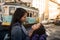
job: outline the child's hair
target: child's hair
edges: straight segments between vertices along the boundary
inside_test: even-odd
[[[40,27],[36,30],[33,32],[31,37],[35,34],[36,34],[40,35],[45,34],[45,29],[42,23],[40,23]]]

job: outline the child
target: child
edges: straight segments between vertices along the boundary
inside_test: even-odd
[[[46,36],[46,31],[43,25],[40,23],[40,27],[34,31],[31,37],[31,40],[46,40],[47,34]]]

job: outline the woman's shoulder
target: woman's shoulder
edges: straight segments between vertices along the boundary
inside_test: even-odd
[[[17,31],[21,30],[21,25],[18,23],[16,23],[12,25],[12,31]]]
[[[13,26],[11,30],[11,34],[21,33],[22,31],[20,26],[18,25],[14,25],[16,26]]]
[[[20,24],[21,23],[17,22],[12,25],[13,26],[20,26]]]

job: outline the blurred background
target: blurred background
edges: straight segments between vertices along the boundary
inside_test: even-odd
[[[27,18],[25,23],[23,24],[27,24],[31,25],[32,24],[39,23],[39,22],[43,24],[44,25],[46,29],[46,34],[47,32],[48,36],[47,40],[60,40],[60,0],[0,0],[0,23],[1,27],[0,25],[0,31],[3,30],[5,30],[1,33],[5,32],[8,28],[8,27],[10,24],[12,16],[14,13],[17,7],[18,8],[23,8],[27,10],[28,12]],[[2,35],[2,37],[3,37],[3,36]]]

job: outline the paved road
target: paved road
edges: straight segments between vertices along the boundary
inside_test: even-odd
[[[48,34],[47,40],[60,40],[60,26],[59,26],[52,24],[47,24],[49,25],[44,25],[46,29],[46,33]]]

